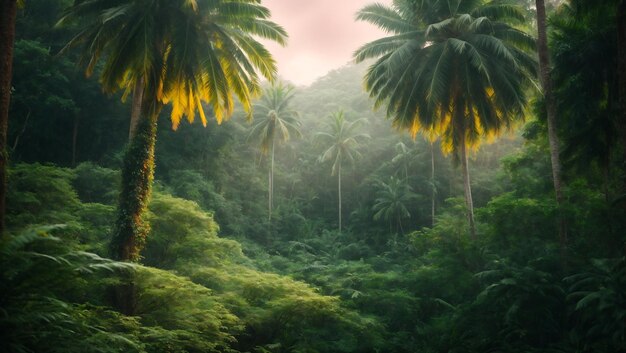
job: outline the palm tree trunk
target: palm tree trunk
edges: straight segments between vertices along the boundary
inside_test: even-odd
[[[131,111],[131,117],[129,131],[129,142],[133,139],[138,122],[141,115],[144,87],[144,81],[142,77],[135,82],[133,89],[133,93]]]
[[[467,210],[467,214],[468,220],[471,239],[475,242],[477,239],[475,225],[473,203],[472,195],[471,190],[470,178],[468,164],[468,156],[466,143],[465,138],[465,130],[461,133],[461,137],[462,135],[460,146],[463,179],[464,183],[464,191]]]
[[[434,146],[432,141],[430,145],[431,149],[430,148],[431,156],[431,227],[434,227],[435,223],[435,199],[436,195],[435,182],[435,167],[434,150]]]
[[[342,227],[342,201],[341,180],[341,164],[339,164],[338,167],[338,211],[339,229],[339,233],[341,233]]]
[[[536,0],[537,21],[538,33],[538,49],[539,59],[540,77],[543,89],[545,103],[547,116],[548,134],[555,196],[557,204],[560,210],[563,203],[562,187],[561,166],[559,151],[560,142],[557,134],[556,111],[556,105],[552,89],[552,84],[550,76],[550,64],[547,40],[547,31],[545,5],[544,0]],[[562,251],[564,251],[567,243],[567,225],[564,217],[559,210],[558,229],[560,242]]]
[[[275,140],[273,137],[272,139],[271,154],[271,158],[269,176],[269,185],[268,206],[269,218],[268,218],[271,222],[273,208],[273,204],[274,178],[273,180],[274,174],[274,158],[275,144]]]
[[[138,261],[140,252],[145,244],[145,239],[149,231],[149,224],[143,220],[143,215],[147,208],[151,192],[154,170],[154,150],[156,139],[156,127],[157,119],[160,108],[155,103],[143,112],[137,124],[135,134],[131,141],[125,154],[122,172],[122,187],[119,200],[118,213],[115,229],[111,243],[111,254],[114,259],[126,261]]]
[[[17,9],[17,0],[0,0],[0,238],[5,232],[5,220],[6,204],[5,205],[6,194],[8,154],[7,147],[7,139],[8,117],[11,89],[12,68],[13,56],[13,49],[15,37],[15,24]]]

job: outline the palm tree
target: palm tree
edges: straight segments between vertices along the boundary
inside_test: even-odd
[[[258,73],[271,81],[276,71],[275,62],[264,46],[255,39],[254,35],[284,44],[287,35],[282,28],[269,20],[269,10],[254,0],[224,0],[220,1],[198,0],[76,0],[59,23],[77,19],[83,27],[67,46],[82,46],[83,52],[80,63],[85,66],[87,75],[92,75],[98,62],[103,62],[99,77],[104,90],[110,92],[122,89],[126,96],[132,93],[134,102],[132,116],[138,119],[131,123],[131,140],[125,155],[122,176],[122,184],[117,219],[111,247],[113,257],[123,260],[137,261],[150,226],[141,219],[150,197],[154,166],[154,150],[157,119],[164,105],[172,103],[171,118],[174,130],[184,115],[192,123],[197,111],[204,125],[206,118],[201,102],[207,102],[218,123],[231,115],[234,106],[233,93],[241,102],[245,110],[251,112],[251,98],[260,91]]]
[[[555,191],[555,196],[557,204],[561,206],[563,202],[560,151],[560,142],[557,134],[556,109],[556,103],[552,87],[552,81],[550,75],[550,59],[547,42],[547,32],[545,4],[544,0],[536,0],[537,29],[538,33],[537,47],[539,60],[540,79],[542,87],[546,110],[548,130],[548,136],[553,178],[553,183]],[[563,216],[559,216],[559,236],[562,250],[567,242],[567,234],[565,222]]]
[[[396,230],[402,234],[403,232],[402,223],[402,219],[411,217],[406,204],[417,197],[405,180],[398,179],[392,176],[388,183],[379,182],[378,187],[377,197],[372,208],[375,213],[372,219],[377,220],[383,218],[390,222],[390,228],[393,221],[396,221]]]
[[[2,0],[0,3],[0,236],[4,235],[5,227],[6,192],[7,170],[8,157],[7,144],[7,135],[9,106],[11,91],[11,84],[13,53],[13,48],[15,36],[15,25],[18,2],[18,0]]]
[[[254,118],[259,120],[253,127],[250,136],[257,138],[260,142],[261,150],[264,155],[270,154],[270,167],[268,171],[268,218],[271,222],[273,204],[274,176],[274,164],[275,144],[278,133],[281,142],[285,142],[289,140],[292,133],[299,137],[301,134],[298,128],[300,125],[298,112],[290,108],[290,103],[294,95],[294,89],[290,86],[286,86],[281,82],[264,90],[260,102],[254,105]]]
[[[415,157],[413,149],[407,146],[404,142],[401,141],[395,144],[396,155],[393,157],[391,162],[397,165],[396,174],[403,174],[404,179],[408,181],[408,170],[412,162]]]
[[[378,59],[369,68],[365,77],[366,87],[378,107],[384,104],[396,127],[410,131],[414,137],[419,131],[441,137],[443,152],[452,152],[462,167],[469,228],[472,238],[476,238],[468,164],[468,148],[477,147],[483,138],[497,135],[512,126],[522,117],[526,102],[525,85],[536,71],[536,62],[529,52],[534,49],[535,41],[530,36],[503,21],[523,23],[523,11],[517,6],[477,0],[462,0],[451,2],[432,0],[417,1],[394,0],[392,7],[379,4],[368,5],[357,13],[357,19],[370,22],[391,35],[366,44],[356,51],[355,58],[357,62],[372,58]]]
[[[360,155],[357,149],[360,145],[360,140],[370,137],[367,134],[358,132],[358,128],[366,120],[362,118],[351,122],[346,121],[343,110],[338,112],[331,114],[327,132],[320,132],[316,135],[321,139],[325,141],[328,147],[319,158],[322,163],[332,159],[333,163],[331,171],[331,175],[337,175],[338,181],[338,219],[339,223],[338,228],[340,233],[342,228],[342,182],[341,178],[342,166],[343,162],[352,162]]]

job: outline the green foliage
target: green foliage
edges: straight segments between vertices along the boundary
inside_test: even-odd
[[[573,307],[569,319],[576,322],[573,332],[572,339],[576,345],[585,350],[594,351],[610,351],[621,352],[626,350],[626,326],[624,321],[626,304],[624,296],[624,289],[626,285],[626,262],[623,257],[614,259],[601,259],[593,260],[591,266],[583,272],[565,278],[566,283],[570,285],[567,300]]]
[[[490,283],[478,296],[475,303],[478,307],[494,316],[497,320],[490,323],[502,341],[489,343],[495,345],[501,345],[513,349],[527,346],[528,351],[533,347],[547,348],[559,342],[563,331],[565,304],[565,291],[558,277],[558,265],[553,258],[538,259],[522,267],[511,266],[506,260],[497,259],[487,266],[487,270],[475,275],[486,283]]]
[[[142,255],[146,264],[160,268],[171,269],[185,268],[189,264],[208,266],[215,266],[232,257],[241,258],[242,254],[239,245],[234,241],[216,237],[219,227],[214,221],[212,215],[200,209],[198,205],[192,201],[184,200],[160,193],[156,193],[151,200],[148,218],[152,226],[151,239]]]
[[[373,216],[374,220],[378,220],[382,218],[390,222],[390,226],[395,220],[397,228],[396,231],[402,232],[402,219],[412,217],[407,207],[407,203],[418,195],[413,193],[409,185],[403,180],[391,177],[388,183],[382,182],[379,183],[379,188],[377,195],[376,203],[372,206],[372,210],[375,212]]]
[[[239,319],[220,304],[207,288],[193,283],[187,279],[165,271],[151,268],[139,267],[135,279],[137,287],[137,315],[141,318],[141,322],[148,330],[155,329],[144,337],[148,352],[157,352],[164,349],[170,349],[175,352],[224,352],[234,339],[233,334],[241,329]]]
[[[206,210],[222,210],[227,207],[226,201],[222,195],[218,194],[213,182],[198,172],[193,170],[174,170],[170,172],[168,186],[171,190],[173,195],[182,198],[193,201]]]
[[[326,131],[318,133],[318,137],[325,145],[326,150],[320,155],[319,159],[321,162],[332,161],[331,176],[341,172],[341,167],[342,163],[353,163],[360,154],[358,149],[361,144],[362,140],[369,138],[368,134],[358,131],[365,120],[359,119],[352,121],[347,120],[344,112],[341,110],[330,115]]]
[[[436,1],[395,1],[392,6],[374,4],[366,6],[357,13],[357,19],[368,22],[387,32],[388,36],[363,45],[355,54],[355,60],[376,59],[365,75],[366,88],[378,106],[386,106],[387,116],[392,118],[396,127],[409,131],[414,136],[419,132],[442,139],[442,147],[463,159],[465,146],[476,146],[486,137],[499,134],[521,118],[526,101],[525,86],[536,71],[535,62],[529,53],[534,49],[534,39],[514,26],[525,19],[520,8],[505,2],[469,1],[460,0],[453,6]]]
[[[222,305],[237,317],[237,324],[245,331],[237,335],[237,349],[243,350],[279,342],[285,346],[292,346],[322,352],[358,351],[363,343],[363,338],[359,332],[374,324],[341,307],[338,298],[322,296],[309,286],[278,275],[261,272],[250,267],[250,260],[243,255],[240,245],[235,241],[219,238],[217,234],[218,228],[211,215],[203,211],[193,202],[155,193],[150,205],[151,239],[143,254],[146,263],[158,267],[172,269],[208,289],[216,302]],[[333,344],[340,340],[349,340],[338,347]],[[157,303],[156,308],[169,303]],[[325,340],[315,339],[326,336]]]
[[[91,162],[86,162],[78,165],[74,170],[76,175],[73,181],[73,185],[81,201],[85,203],[97,203],[109,205],[113,205],[117,199],[118,195],[118,190],[120,183],[120,174],[118,171],[101,167]]]
[[[524,257],[530,249],[536,248],[540,244],[551,244],[555,238],[556,230],[555,216],[556,206],[553,198],[532,199],[519,197],[512,193],[506,193],[492,199],[486,207],[480,210],[479,217],[484,224],[488,225],[487,234],[493,243],[497,245],[499,249],[506,249],[510,251],[509,255],[515,257],[514,252]],[[521,223],[525,227],[520,227]]]
[[[133,268],[129,265],[107,260],[96,255],[71,249],[61,239],[51,236],[49,232],[58,231],[58,226],[29,230],[2,240],[0,244],[0,308],[2,312],[0,319],[0,335],[3,343],[0,348],[2,352],[78,352],[90,351],[106,353],[119,351],[142,352],[141,344],[126,331],[131,326],[132,319],[126,320],[116,313],[101,307],[88,304],[79,304],[89,295],[92,301],[100,282],[97,276],[104,272],[126,271]]]
[[[26,164],[18,164],[9,171],[10,187],[8,191],[7,200],[9,207],[7,217],[7,222],[10,229],[18,230],[30,225],[58,224],[62,223],[76,225],[77,218],[74,212],[79,208],[80,202],[78,196],[72,187],[74,176],[73,170],[37,164],[30,165]]]

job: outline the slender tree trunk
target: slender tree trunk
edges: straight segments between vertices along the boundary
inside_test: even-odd
[[[435,179],[435,167],[434,150],[434,146],[432,142],[430,143],[431,161],[431,215],[431,227],[434,227],[435,223],[435,200],[436,196]]]
[[[134,138],[136,128],[142,112],[142,105],[144,90],[144,82],[143,78],[141,78],[135,82],[133,89],[133,93],[131,111],[131,117],[129,131],[129,142]]]
[[[276,139],[272,138],[271,155],[270,167],[269,172],[269,183],[268,188],[269,186],[268,205],[268,213],[269,211],[268,219],[271,221],[273,209],[273,203],[274,181],[274,158],[275,144],[275,140]]]
[[[339,164],[338,167],[338,211],[339,229],[339,233],[341,233],[342,227],[342,201],[341,180],[341,164]]]
[[[471,239],[475,242],[477,239],[475,225],[473,203],[470,180],[470,177],[468,163],[468,156],[466,143],[465,138],[465,131],[463,131],[460,146],[461,159],[463,179],[465,200],[466,202],[467,214]]]
[[[19,141],[21,137],[24,133],[27,128],[28,123],[31,115],[31,109],[29,108],[26,115],[22,128],[15,138],[13,145],[11,149],[12,152],[16,152],[15,151],[18,145]]]
[[[547,41],[547,30],[545,5],[544,0],[536,0],[537,21],[538,33],[538,50],[539,58],[540,78],[543,90],[547,116],[548,134],[554,188],[556,201],[559,208],[558,226],[559,238],[562,251],[565,251],[567,243],[567,225],[561,210],[563,203],[561,168],[561,164],[559,151],[560,142],[557,133],[556,110],[556,104],[552,89],[552,82],[550,76],[550,62]]]
[[[7,145],[7,138],[8,118],[11,90],[13,51],[15,36],[15,24],[17,9],[17,0],[0,0],[0,237],[4,235],[5,230],[6,194],[8,156]]]
[[[268,220],[271,221],[272,213],[272,171],[271,167],[272,166],[268,167]]]

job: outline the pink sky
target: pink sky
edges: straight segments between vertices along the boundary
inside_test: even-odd
[[[361,21],[355,22],[355,13],[364,6],[376,2],[390,4],[392,0],[262,0],[262,4],[270,9],[272,14],[272,20],[285,28],[289,35],[288,45],[284,48],[272,43],[266,45],[278,62],[279,76],[298,85],[307,85],[311,83],[317,78],[336,68],[340,67],[351,61],[353,52],[362,45],[375,39],[382,37],[384,33],[374,26]]]

